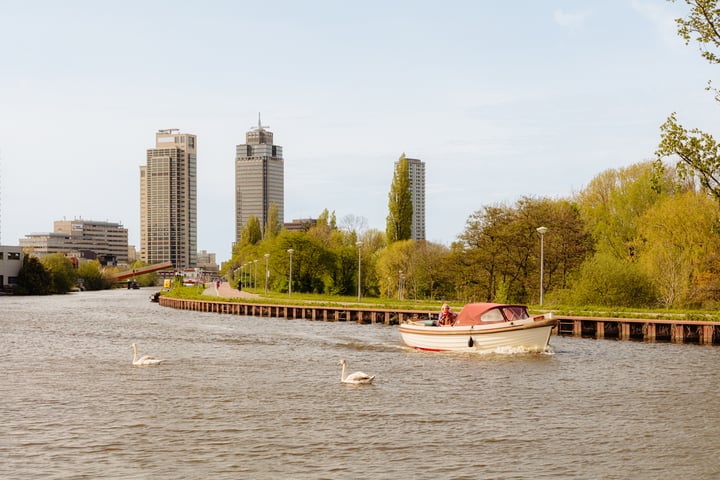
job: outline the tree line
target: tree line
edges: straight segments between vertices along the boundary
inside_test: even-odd
[[[113,274],[118,272],[117,267],[104,267],[98,260],[77,262],[60,253],[54,253],[39,258],[28,254],[24,255],[23,264],[18,274],[18,283],[15,293],[22,295],[39,295],[62,294],[77,290],[96,290],[111,289],[117,282],[113,279]],[[137,277],[136,281],[142,286],[149,286],[157,283],[158,274],[145,274]],[[139,261],[132,264],[131,268],[139,268],[144,265]]]
[[[415,299],[539,303],[541,239],[537,227],[548,227],[543,240],[543,288],[547,304],[682,308],[713,308],[720,288],[720,210],[704,187],[679,174],[671,165],[660,170],[650,161],[600,173],[580,192],[569,198],[545,198],[523,197],[511,204],[485,205],[468,217],[464,230],[450,246],[407,238],[409,229],[399,228],[389,220],[386,231],[357,228],[357,219],[353,215],[338,222],[333,211],[323,210],[316,224],[301,232],[289,232],[274,224],[260,234],[260,223],[253,219],[246,224],[240,242],[234,246],[232,259],[223,266],[223,273],[236,280],[244,273],[253,286],[264,288],[266,270],[269,289],[288,293],[292,267],[292,291],[355,296],[359,280],[362,296]],[[398,196],[391,186],[389,211]],[[401,218],[391,213],[388,218]]]

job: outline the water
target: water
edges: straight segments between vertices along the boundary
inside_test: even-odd
[[[443,354],[411,351],[403,346],[395,327],[234,316],[173,310],[148,302],[149,289],[81,293],[48,297],[0,297],[0,396],[0,478],[245,479],[604,479],[717,478],[720,471],[715,449],[720,440],[718,347],[643,343],[552,337],[553,354]],[[373,386],[340,385],[338,359],[347,358],[350,369],[377,375]],[[169,360],[158,367],[131,367],[131,343],[137,342],[141,354],[149,353]]]

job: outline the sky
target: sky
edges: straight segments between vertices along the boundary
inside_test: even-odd
[[[714,133],[719,111],[706,86],[720,67],[709,65],[677,35],[674,19],[687,13],[685,3],[660,0],[547,1],[317,1],[98,1],[0,0],[0,244],[17,245],[26,234],[52,231],[54,220],[73,219],[118,222],[129,230],[129,243],[139,248],[139,170],[158,130],[170,128],[197,135],[198,248],[216,253],[218,263],[229,259],[234,238],[234,146],[245,143],[245,134],[262,119],[282,147],[285,164],[285,221],[318,216],[326,208],[341,222],[348,216],[364,219],[367,227],[384,231],[394,163],[403,153],[426,163],[426,240],[449,245],[464,231],[468,216],[488,205],[513,204],[522,197],[569,198],[583,189],[597,174],[655,158],[662,123],[675,111],[681,124]]]

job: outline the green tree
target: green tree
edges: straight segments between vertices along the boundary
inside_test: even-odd
[[[362,249],[362,287],[363,295],[377,297],[381,296],[382,290],[381,290],[377,268],[378,259],[386,247],[386,236],[382,231],[375,229],[367,229],[360,236],[360,240],[363,244]]]
[[[637,236],[637,221],[655,202],[671,193],[675,188],[672,178],[665,174],[659,177],[654,175],[652,162],[643,162],[623,168],[607,170],[594,177],[585,189],[576,196],[581,215],[588,232],[592,235],[596,251],[608,253],[621,260],[632,260],[634,253],[634,240]]]
[[[606,252],[598,252],[594,256],[584,263],[579,274],[579,279],[572,288],[572,301],[579,305],[589,305],[613,307],[619,306],[643,308],[652,307],[656,301],[656,296],[651,280],[636,263],[631,263],[620,259]]]
[[[270,203],[267,214],[267,222],[265,225],[264,234],[264,238],[271,239],[278,235],[282,226],[279,221],[278,208],[277,203]]]
[[[38,258],[28,255],[24,255],[22,266],[18,274],[18,286],[17,291],[19,294],[34,295],[46,295],[51,293],[51,283],[52,281],[50,273],[45,268]]]
[[[78,278],[82,280],[82,284],[86,290],[97,290],[108,289],[112,287],[112,280],[104,275],[99,261],[95,260],[90,262],[83,262],[79,264],[77,271]]]
[[[548,292],[555,288],[562,289],[568,286],[572,275],[592,251],[591,237],[587,234],[577,205],[569,200],[523,197],[512,206],[504,205],[487,206],[471,215],[466,223],[466,229],[460,236],[462,244],[453,246],[450,262],[457,272],[455,290],[464,298],[472,298],[483,301],[527,302],[539,296],[540,266],[540,240],[536,229],[542,225],[548,228],[544,240],[544,290]]]
[[[262,232],[260,222],[258,218],[253,215],[251,215],[246,223],[243,227],[241,234],[241,243],[256,245],[262,238]]]
[[[77,286],[77,274],[71,261],[61,253],[57,253],[44,256],[40,261],[50,274],[51,278],[51,293],[67,293]]]
[[[637,244],[638,261],[654,284],[662,303],[666,308],[681,307],[698,307],[713,299],[715,292],[706,288],[709,281],[716,285],[719,279],[714,267],[720,248],[720,237],[719,233],[720,207],[706,195],[698,192],[689,192],[669,197],[658,203],[645,213],[639,221],[640,226]]]
[[[464,271],[464,285],[463,290],[465,298],[472,298],[483,301],[491,301],[495,296],[498,280],[503,278],[503,272],[507,270],[507,247],[513,245],[513,234],[510,227],[514,221],[515,212],[509,206],[503,205],[486,206],[470,215],[466,223],[465,231],[459,237],[463,244],[463,248],[455,252],[463,257],[462,262],[465,266]]]
[[[388,244],[398,241],[410,239],[411,233],[413,209],[410,189],[409,166],[404,152],[397,162],[389,194],[388,213],[386,221],[386,235]]]
[[[717,201],[720,201],[720,154],[717,143],[711,135],[696,128],[688,130],[679,123],[676,113],[672,113],[661,127],[661,142],[657,151],[656,169],[661,172],[664,167],[662,162],[665,157],[675,156],[679,159],[675,165],[681,178],[697,178],[701,185],[709,191]],[[686,45],[693,41],[697,43],[702,56],[711,64],[720,64],[720,57],[717,52],[720,47],[720,11],[717,0],[684,0],[691,9],[686,17],[676,19],[679,34],[685,41]],[[715,91],[715,99],[720,101],[720,93],[708,83],[708,89]]]

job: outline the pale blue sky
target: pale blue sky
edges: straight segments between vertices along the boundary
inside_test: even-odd
[[[463,232],[468,215],[488,204],[515,201],[522,196],[568,197],[581,189],[600,172],[654,158],[661,123],[676,110],[682,123],[712,131],[718,120],[716,104],[704,87],[717,71],[676,35],[673,19],[684,14],[685,4],[655,0],[561,1],[267,1],[16,1],[0,0],[0,242],[13,245],[27,233],[51,231],[53,220],[79,218],[120,222],[129,229],[130,243],[139,246],[138,171],[158,129],[175,128],[198,136],[198,246],[228,260],[234,235],[234,152],[260,111],[285,156],[285,219],[315,217],[324,209],[365,218],[370,228],[384,229],[394,161],[402,154],[426,161],[427,240],[448,244]]]

